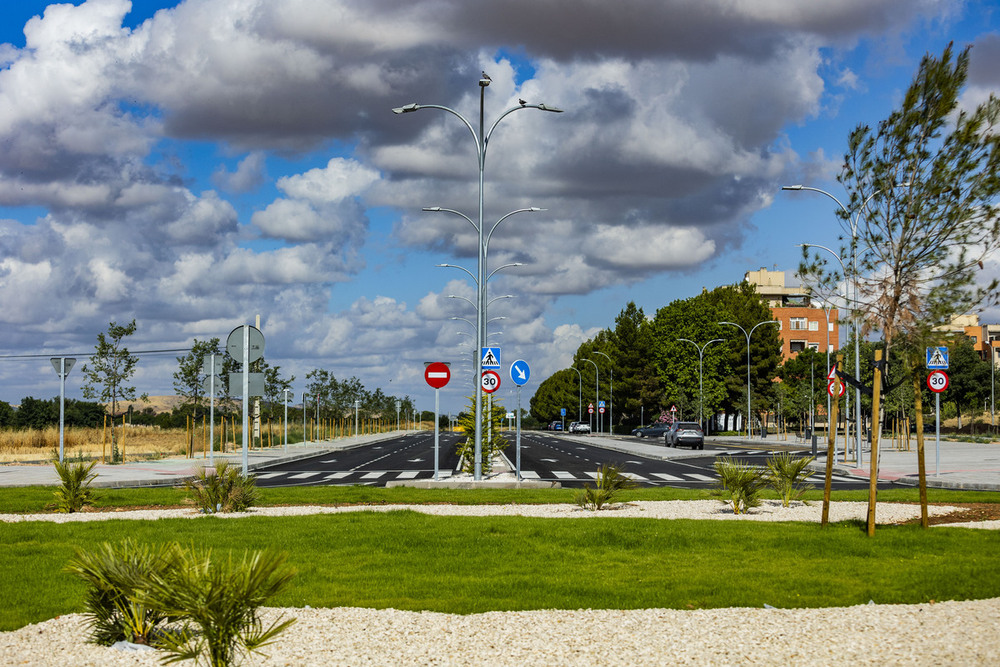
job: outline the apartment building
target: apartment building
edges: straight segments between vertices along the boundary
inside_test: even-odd
[[[783,361],[791,358],[808,348],[822,352],[838,350],[839,343],[838,310],[813,304],[808,290],[800,286],[790,286],[786,284],[785,271],[770,271],[762,267],[759,271],[747,271],[744,280],[754,285],[758,293],[770,306],[773,319],[779,322]]]

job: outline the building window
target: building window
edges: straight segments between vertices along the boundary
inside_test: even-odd
[[[830,322],[829,324],[828,322],[828,330],[829,332],[833,332],[834,330],[834,322]]]
[[[818,352],[819,348],[819,343],[807,343],[807,347],[812,350]]]
[[[806,318],[802,317],[791,317],[790,320],[790,330],[806,330],[807,326]]]
[[[808,326],[809,324],[809,331],[818,331],[819,329],[819,322],[817,321],[809,321]]]
[[[802,340],[793,340],[789,342],[789,344],[791,353],[798,353],[804,351],[806,345],[806,341]]]

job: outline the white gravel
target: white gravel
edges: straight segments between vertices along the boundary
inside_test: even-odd
[[[778,500],[763,500],[759,507],[752,508],[748,514],[735,515],[730,506],[718,500],[698,500],[694,501],[640,501],[617,505],[596,512],[583,509],[573,504],[441,505],[376,505],[270,507],[252,508],[249,512],[211,515],[215,518],[236,519],[251,516],[284,516],[369,511],[383,512],[408,509],[429,514],[452,516],[522,516],[546,518],[573,518],[592,519],[625,518],[733,520],[740,521],[821,521],[822,502],[805,503],[796,501],[785,509]],[[210,518],[192,509],[169,509],[109,511],[63,514],[0,514],[0,522],[47,521],[56,523],[116,519]],[[889,524],[920,517],[920,505],[896,503],[877,504],[876,523]],[[833,502],[830,508],[830,522],[867,518],[867,502]],[[929,506],[929,515],[949,514],[961,508],[946,506]]]
[[[742,665],[1000,665],[1000,599],[913,605],[872,605],[821,609],[609,610],[550,610],[463,615],[358,608],[265,610],[268,616],[294,616],[298,622],[267,650],[270,657],[253,660],[260,665]],[[227,518],[406,509],[441,515],[499,515],[607,519],[628,517],[757,521],[820,521],[822,503],[798,504],[783,509],[777,501],[766,501],[748,515],[738,516],[718,500],[637,502],[594,513],[571,505],[282,507],[258,508],[245,514],[217,515]],[[161,653],[128,653],[86,643],[82,615],[71,614],[0,634],[0,665],[75,666],[159,665]],[[0,515],[0,521],[71,521],[181,517],[210,519],[189,509],[78,513],[70,515]],[[879,523],[892,523],[919,517],[919,505],[881,503],[877,513]],[[831,521],[865,518],[868,504],[836,502],[831,504]],[[958,508],[932,506],[932,514],[948,513]],[[996,521],[970,525],[1000,528]]]

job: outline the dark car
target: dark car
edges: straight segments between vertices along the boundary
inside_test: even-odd
[[[562,423],[559,421],[554,421],[549,424],[548,430],[553,431],[562,431],[563,429]]]
[[[704,449],[704,435],[700,424],[696,422],[675,422],[671,427],[664,435],[665,445],[676,447],[682,444],[691,446],[692,449]]]
[[[640,438],[651,437],[662,437],[669,427],[669,425],[665,423],[638,427],[632,431],[632,435]]]

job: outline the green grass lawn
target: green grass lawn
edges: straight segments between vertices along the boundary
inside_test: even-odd
[[[84,585],[61,570],[75,549],[130,537],[149,544],[175,540],[183,544],[225,550],[273,548],[286,551],[298,574],[275,604],[283,606],[352,606],[467,613],[501,610],[560,608],[707,608],[741,606],[813,607],[881,603],[1000,597],[1000,534],[996,531],[908,526],[881,527],[872,539],[857,521],[821,527],[817,524],[600,518],[580,519],[544,519],[517,517],[436,517],[409,511],[385,513],[365,512],[326,516],[123,520],[61,524],[34,522],[0,524],[0,631],[81,610]],[[368,497],[369,502],[401,502],[392,490],[333,490],[326,488],[313,491],[315,502],[346,502]],[[466,498],[493,498],[495,502],[521,501],[518,495],[466,491]],[[271,502],[299,498],[302,491],[275,490]],[[123,504],[163,492],[146,490],[123,496]],[[426,502],[452,502],[437,491],[418,496]],[[639,490],[632,497],[656,495]],[[525,502],[539,502],[533,492]]]

